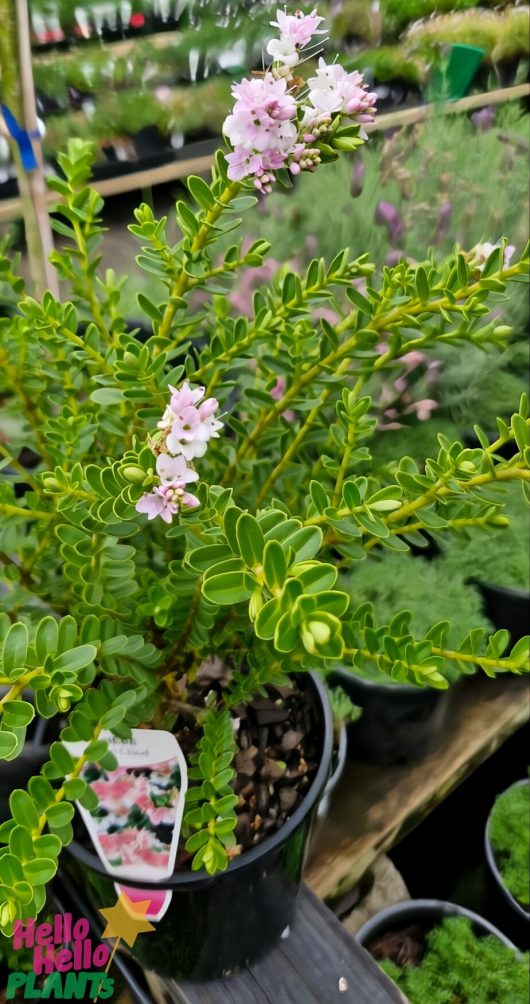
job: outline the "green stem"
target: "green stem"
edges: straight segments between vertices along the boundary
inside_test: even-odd
[[[488,517],[481,517],[477,518],[459,518],[448,520],[444,526],[434,528],[420,521],[403,526],[396,527],[390,530],[390,535],[405,535],[409,533],[425,530],[427,532],[433,532],[433,528],[436,533],[444,532],[451,529],[459,529],[467,527],[474,527],[491,525]],[[367,551],[384,542],[381,538],[374,536],[369,540],[362,544]],[[362,533],[367,532],[364,528],[361,528]]]
[[[520,663],[508,658],[492,658],[477,654],[467,653],[462,653],[452,650],[447,650],[432,646],[431,654],[445,659],[449,661],[455,661],[478,665],[484,668],[513,670],[517,671],[521,669]],[[360,648],[345,648],[344,654],[353,658],[357,655],[361,655],[368,660],[373,661],[378,665],[382,662],[393,667],[396,661],[385,653],[373,653],[366,649]],[[412,665],[408,667],[420,676],[425,667],[421,665]]]
[[[0,514],[7,516],[19,516],[31,519],[37,519],[50,520],[54,519],[55,514],[53,513],[36,510],[25,509],[6,503],[0,503]]]
[[[85,764],[89,762],[89,758],[83,753],[75,763],[74,769],[69,774],[67,780],[72,780],[78,778]],[[41,835],[43,831],[47,821],[46,813],[41,813],[38,824],[32,835],[34,837]],[[58,804],[66,798],[66,792],[63,784],[56,792],[53,804]],[[94,730],[90,741],[94,741],[98,739],[103,727],[98,725]]]
[[[191,250],[192,254],[201,250],[206,244],[212,227],[232,200],[237,194],[241,187],[239,183],[232,182],[226,185],[218,197],[214,206],[206,212],[200,228],[191,243]],[[183,267],[179,276],[169,291],[169,300],[157,333],[160,338],[169,338],[171,327],[178,305],[171,299],[182,297],[188,288],[190,278]]]
[[[332,389],[326,389],[322,393],[319,403],[309,412],[305,420],[279,462],[268,477],[259,493],[256,503],[257,506],[261,505],[268,493],[279,477],[283,472],[314,424],[318,417],[324,404],[332,393]],[[336,373],[345,373],[350,364],[349,358],[340,365]]]
[[[10,685],[9,678],[0,677],[0,686],[9,686],[9,690],[0,700],[0,716],[3,712],[4,705],[9,702],[17,699],[26,688],[33,677],[42,674],[44,668],[40,667],[25,674],[17,680],[14,684]]]
[[[323,372],[332,368],[357,346],[358,334],[354,333],[350,338],[308,369],[296,379],[280,400],[270,409],[261,413],[253,430],[240,445],[235,460],[226,471],[224,484],[231,479],[239,461],[247,455],[263,432],[291,403],[303,387],[317,378]],[[434,313],[454,308],[454,302],[445,296],[427,303],[423,302],[419,298],[395,308],[377,318],[372,319],[369,329],[375,331],[388,330],[390,326],[409,316],[416,316],[423,313]],[[455,292],[454,298],[463,300],[472,296],[480,290],[480,282],[476,282]],[[348,329],[356,319],[358,311],[354,310],[335,327],[335,331],[338,335]],[[375,362],[374,371],[382,368],[387,362],[396,357],[392,351],[388,350]],[[498,274],[503,280],[522,273],[523,269],[521,265],[516,265]],[[409,351],[412,342],[400,347],[400,352]],[[423,336],[419,341],[424,342],[428,340],[428,336]]]

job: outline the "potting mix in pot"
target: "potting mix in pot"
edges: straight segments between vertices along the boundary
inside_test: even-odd
[[[20,754],[32,717],[69,717],[41,772],[10,795],[10,818],[0,826],[0,921],[6,939],[42,910],[59,861],[78,878],[96,908],[113,906],[118,885],[150,899],[164,891],[164,909],[151,907],[155,931],[141,935],[132,949],[145,964],[169,975],[214,976],[264,954],[291,921],[312,814],[329,776],[332,745],[331,715],[322,681],[335,666],[370,669],[398,682],[444,690],[457,673],[475,665],[488,675],[528,672],[528,638],[509,648],[506,631],[487,636],[480,627],[447,644],[448,624],[435,616],[428,630],[414,635],[408,610],[382,621],[362,594],[363,560],[377,563],[385,548],[401,553],[420,529],[434,536],[506,526],[503,486],[509,481],[528,494],[530,435],[527,398],[523,395],[492,444],[478,427],[473,448],[440,436],[437,453],[420,465],[409,457],[395,459],[390,476],[371,474],[370,445],[377,433],[381,374],[398,375],[414,349],[468,343],[492,351],[505,345],[511,330],[494,312],[511,284],[528,274],[528,252],[518,255],[505,239],[414,263],[403,261],[377,275],[367,252],[342,250],[330,263],[316,257],[301,276],[283,265],[254,293],[251,317],[239,316],[228,298],[235,273],[261,268],[270,244],[257,236],[248,247],[235,236],[243,215],[276,186],[290,187],[302,172],[325,171],[325,163],[364,144],[376,101],[359,75],[323,58],[306,63],[324,31],[320,15],[276,12],[277,35],[267,46],[271,66],[233,86],[234,105],[223,126],[227,149],[217,154],[210,183],[193,175],[175,209],[180,234],[176,245],[148,205],[141,205],[129,230],[142,243],[137,265],[151,276],[153,295],[138,293],[138,305],[153,334],[142,344],[121,314],[122,278],[98,271],[102,200],[90,186],[91,146],[72,139],[50,186],[61,198],[52,222],[62,245],[51,258],[72,299],[30,297],[9,258],[0,258],[2,293],[16,309],[0,322],[1,414],[23,416],[3,455],[0,489],[2,580],[0,623],[2,637],[0,754],[8,763]],[[40,460],[30,472],[20,461],[22,447],[31,447]],[[337,584],[339,568],[358,583],[347,592]],[[168,738],[164,756],[153,749],[160,733]],[[508,441],[514,444],[509,460],[497,451]],[[95,846],[74,810],[78,803]]]

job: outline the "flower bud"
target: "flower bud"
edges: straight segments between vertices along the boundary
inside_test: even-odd
[[[59,490],[61,486],[58,480],[54,476],[50,475],[46,475],[42,477],[42,481],[44,488],[50,491]]]
[[[252,594],[249,601],[249,615],[252,622],[255,621],[261,608],[264,604],[264,601],[261,589],[257,588]]]
[[[507,517],[503,515],[499,514],[492,517],[489,521],[490,524],[496,527],[503,528],[508,528],[511,524],[511,520]]]
[[[309,621],[307,624],[307,628],[315,640],[319,645],[324,645],[328,643],[331,637],[331,630],[328,625],[320,621]]]
[[[121,469],[121,472],[123,476],[127,481],[138,484],[142,484],[146,477],[146,472],[138,465],[129,465]]]

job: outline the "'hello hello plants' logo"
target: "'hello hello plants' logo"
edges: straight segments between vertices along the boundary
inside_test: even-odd
[[[101,935],[101,939],[116,938],[112,947],[90,937],[90,924],[86,918],[79,918],[74,922],[71,914],[56,914],[50,921],[36,925],[35,920],[15,921],[13,936],[13,948],[15,952],[25,949],[32,952],[33,972],[10,972],[6,992],[6,1000],[88,1000],[109,999],[114,991],[114,979],[108,975],[113,958],[121,939],[132,947],[138,935],[155,930],[154,926],[144,918],[151,901],[134,902],[122,891],[115,906],[99,911],[106,920],[106,926]]]

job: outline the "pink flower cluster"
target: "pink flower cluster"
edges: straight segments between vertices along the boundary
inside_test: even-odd
[[[213,398],[204,400],[205,388],[199,387],[192,390],[187,381],[180,390],[170,386],[172,394],[171,399],[158,426],[160,432],[154,445],[158,452],[156,468],[161,483],[143,495],[136,504],[137,511],[147,515],[149,521],[159,516],[170,525],[173,517],[184,507],[191,509],[198,507],[200,503],[198,498],[187,490],[186,486],[198,480],[199,476],[187,463],[205,455],[210,438],[219,438],[219,431],[224,424],[214,418],[219,403]]]
[[[269,193],[277,170],[286,166],[295,176],[302,170],[314,170],[320,162],[320,150],[313,144],[331,128],[333,115],[352,117],[361,125],[373,121],[376,95],[368,92],[359,72],[348,73],[338,64],[327,65],[321,58],[316,77],[308,79],[308,99],[299,98],[301,82],[292,77],[292,71],[300,59],[300,52],[315,35],[325,34],[317,28],[323,20],[314,9],[308,16],[298,12],[291,15],[279,9],[272,25],[280,29],[280,38],[268,42],[267,51],[272,57],[272,67],[262,75],[243,80],[232,88],[235,104],[224,125],[224,134],[234,149],[227,156],[229,178],[236,181],[253,176],[255,188],[265,193]]]
[[[113,863],[119,862],[120,865],[137,865],[141,863],[157,868],[166,870],[169,863],[169,846],[161,842],[148,831],[134,828],[127,828],[120,831],[99,835],[99,840],[101,847],[109,861]]]
[[[375,111],[376,94],[368,92],[367,87],[363,82],[363,77],[359,72],[355,71],[349,73],[338,63],[327,65],[324,59],[320,58],[316,76],[308,79],[309,94],[308,99],[310,104],[317,114],[330,116],[336,113],[340,113],[362,124],[373,122]]]
[[[283,166],[297,139],[297,127],[291,120],[296,117],[297,107],[295,100],[289,92],[285,78],[275,79],[271,73],[266,73],[263,77],[243,80],[232,88],[232,93],[236,100],[233,110],[224,122],[224,132],[235,150],[227,156],[229,178],[239,180],[249,175],[254,175],[256,187],[263,191],[270,191],[270,183],[274,178],[271,172]]]

